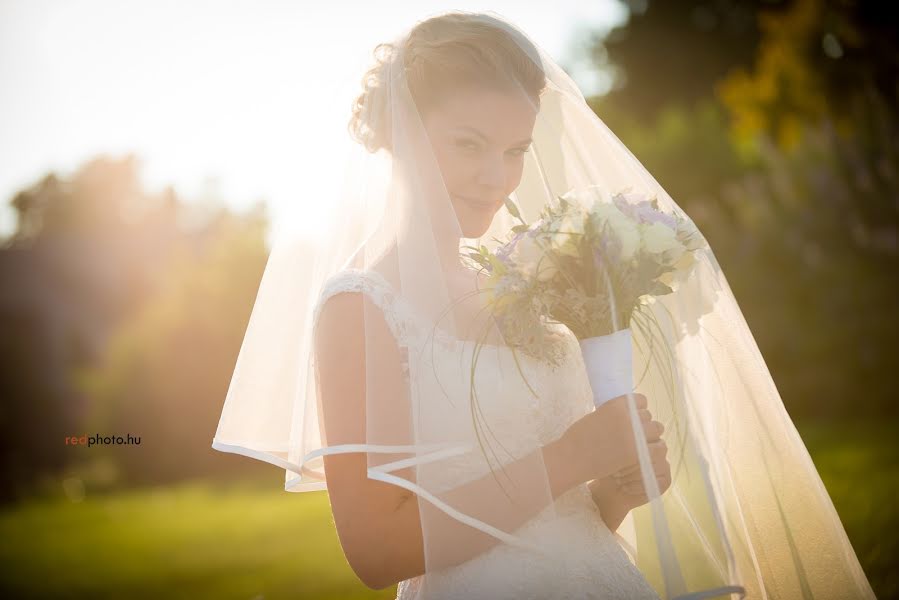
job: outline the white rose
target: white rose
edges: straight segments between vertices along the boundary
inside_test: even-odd
[[[640,248],[641,235],[637,224],[631,219],[622,213],[614,203],[602,201],[597,201],[592,205],[590,212],[596,218],[596,222],[604,230],[595,232],[599,235],[611,235],[620,240],[622,247],[622,260],[631,260]]]
[[[575,213],[567,215],[558,222],[550,239],[550,247],[560,254],[575,257],[579,256],[578,245],[584,232],[584,215]]]
[[[678,241],[675,231],[663,224],[656,222],[645,226],[643,233],[643,246],[646,252],[653,254],[662,254],[673,250],[679,247],[683,248],[682,244]]]
[[[519,240],[511,255],[512,260],[516,263],[525,277],[534,277],[539,281],[546,281],[553,277],[557,272],[557,268],[550,258],[546,256],[546,252],[537,243],[534,238],[526,235]]]
[[[632,259],[640,248],[640,234],[638,228],[634,222],[624,216],[620,216],[613,223],[614,230],[622,243],[622,260],[628,260]]]
[[[608,219],[615,214],[622,214],[618,208],[613,203],[599,200],[594,202],[590,209],[590,212],[597,217],[598,221],[602,222]]]

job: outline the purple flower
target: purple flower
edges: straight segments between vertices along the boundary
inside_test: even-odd
[[[642,224],[661,223],[676,231],[677,223],[675,217],[664,212],[658,209],[656,200],[635,200],[642,195],[634,193],[626,194],[620,193],[614,195],[613,200],[620,211],[632,219]]]
[[[495,253],[498,258],[507,265],[510,263],[509,258],[520,238],[524,235],[525,231],[520,231],[508,242],[501,246]]]
[[[543,217],[535,222],[528,228],[527,232],[528,236],[532,238],[537,236],[540,226],[541,228],[544,222]]]
[[[677,223],[675,217],[653,208],[647,210],[645,215],[641,214],[647,223],[659,222],[673,230],[677,229]]]

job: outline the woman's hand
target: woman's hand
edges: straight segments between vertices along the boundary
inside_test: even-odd
[[[591,481],[588,485],[595,503],[599,509],[605,522],[611,531],[615,531],[628,513],[632,509],[649,502],[649,498],[642,479],[639,463],[620,472]],[[666,492],[672,482],[671,468],[666,456],[668,452],[656,451],[651,454],[653,469],[660,495]]]
[[[573,472],[575,481],[582,482],[604,478],[638,463],[637,450],[629,412],[627,395],[622,395],[608,401],[573,423],[558,440]],[[668,449],[660,436],[665,429],[661,423],[653,420],[647,408],[647,400],[644,394],[634,393],[634,397],[643,434],[651,452],[664,454]]]

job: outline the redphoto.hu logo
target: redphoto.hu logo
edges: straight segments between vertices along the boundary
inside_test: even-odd
[[[139,445],[141,442],[141,437],[128,434],[124,437],[120,436],[103,436],[96,434],[89,436],[85,435],[78,436],[67,436],[65,439],[65,445],[85,445],[89,447],[96,445]]]

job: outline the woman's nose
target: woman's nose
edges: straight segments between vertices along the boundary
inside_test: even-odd
[[[491,157],[485,160],[478,173],[478,183],[482,185],[497,188],[501,188],[505,185],[506,175],[506,167],[504,159],[501,155],[500,157]]]

